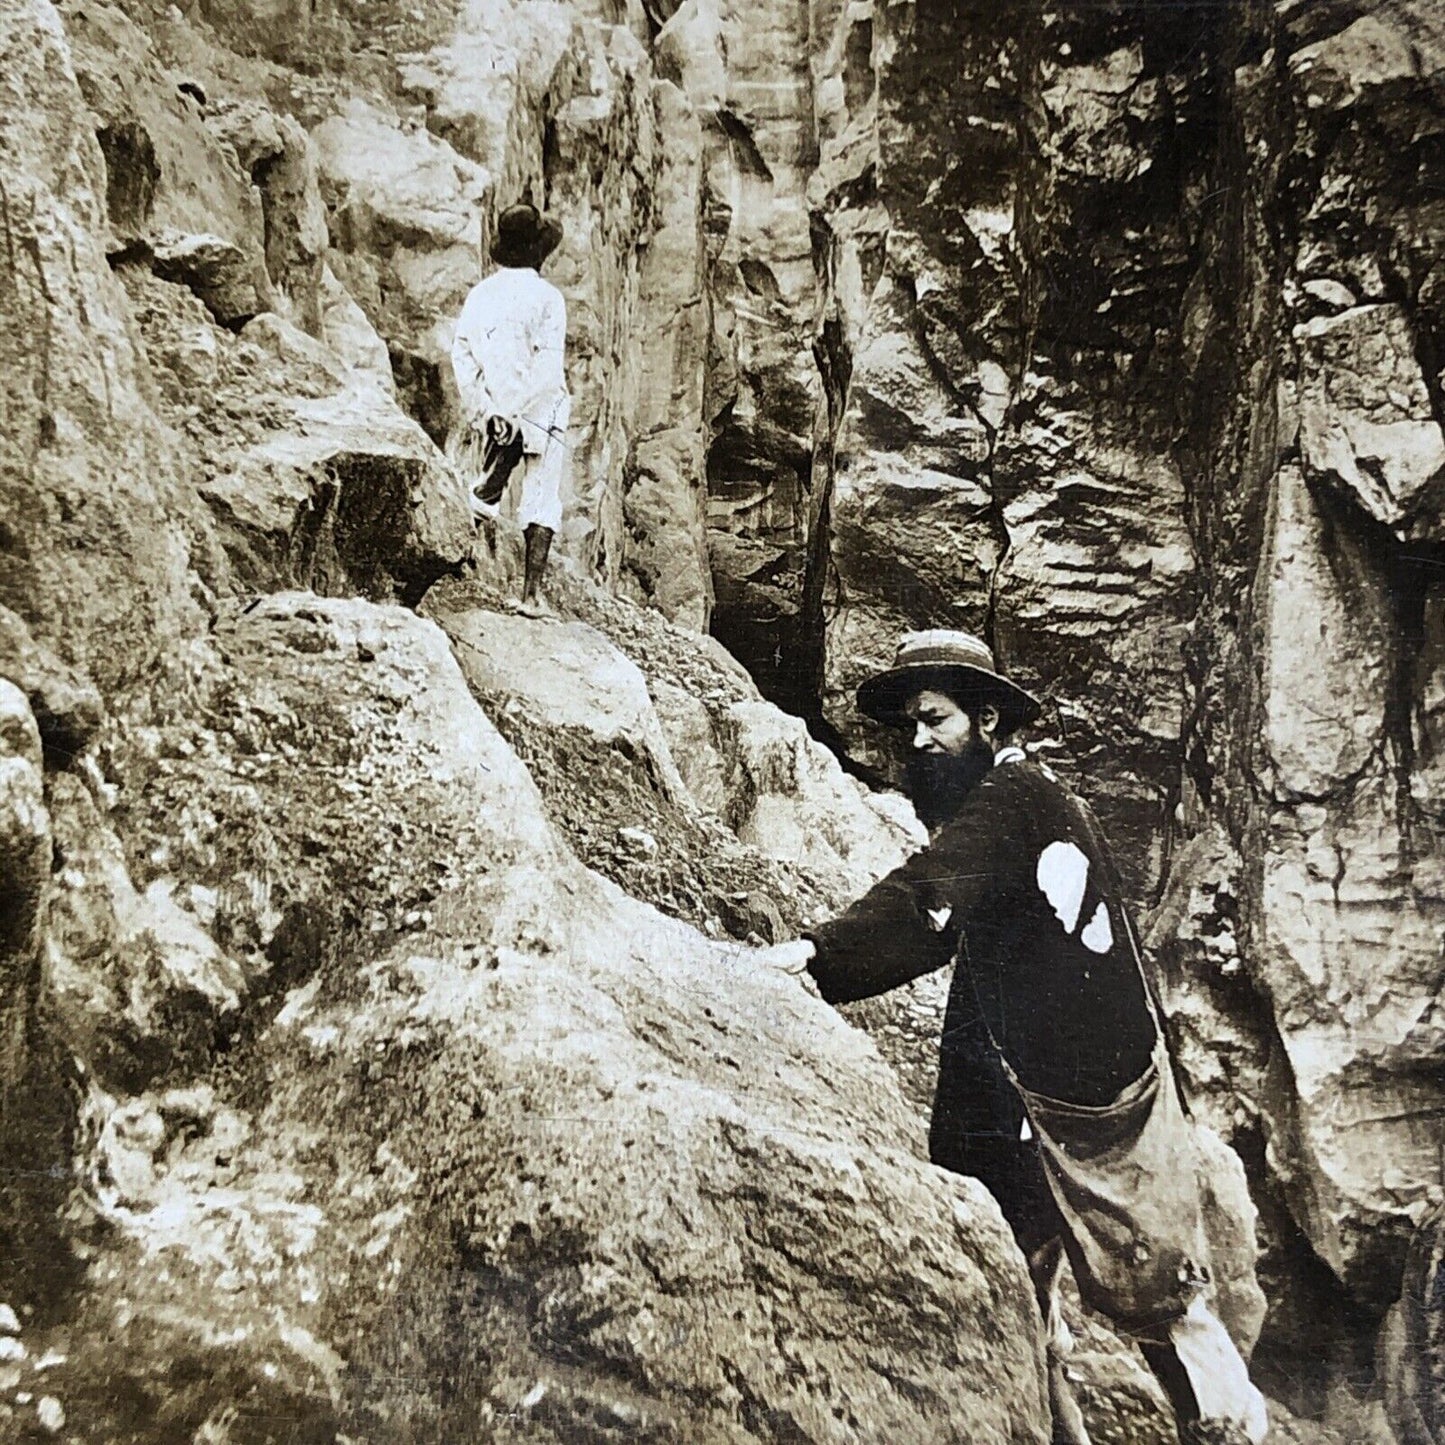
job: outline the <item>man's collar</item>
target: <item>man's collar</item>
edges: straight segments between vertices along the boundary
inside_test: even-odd
[[[999,750],[994,756],[994,766],[1027,760],[1027,755],[1021,747],[1010,745]]]

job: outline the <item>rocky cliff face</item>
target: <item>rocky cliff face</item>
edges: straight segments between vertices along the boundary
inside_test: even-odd
[[[899,3],[874,15],[870,199],[887,216],[845,328],[850,368],[812,586],[821,599],[822,707],[862,758],[885,761],[883,743],[851,712],[851,690],[910,625],[965,625],[986,634],[1016,670],[1055,701],[1037,741],[1097,804],[1144,902],[1162,900],[1152,933],[1194,1094],[1251,1165],[1266,1213],[1277,1308],[1264,1343],[1303,1398],[1324,1407],[1328,1376],[1366,1373],[1378,1311],[1397,1293],[1406,1243],[1441,1193],[1440,991],[1432,696],[1435,516],[1442,465],[1437,344],[1440,27],[1422,7],[1124,7],[1077,11]],[[1351,1432],[1373,1430],[1344,1391],[1332,1403]]]
[[[645,297],[696,309],[674,272],[689,214],[686,162],[647,159],[655,87],[628,26],[536,5],[514,16],[529,63],[489,105],[447,89],[446,56],[470,77],[485,17],[470,13],[415,66],[435,80],[436,131],[406,126],[354,54],[346,15],[214,11],[194,18],[6,0],[3,21],[4,388],[0,844],[3,848],[4,1309],[0,1309],[0,1437],[143,1441],[967,1438],[1019,1443],[1047,1438],[1039,1332],[1021,1260],[992,1200],[922,1162],[919,1123],[872,1046],[794,980],[760,972],[748,944],[839,905],[918,842],[910,811],[872,799],[713,642],[564,574],[557,622],[525,623],[500,611],[520,540],[504,528],[473,537],[459,484],[426,430],[444,423],[439,320],[470,279],[481,210],[566,150],[574,231],[593,193],[657,206],[655,225],[611,212],[569,255],[594,296],[592,393],[579,450],[579,546],[603,578],[621,584],[619,441],[653,444],[651,480],[701,457],[691,332],[648,338],[655,369],[633,397],[600,386]],[[662,528],[636,539],[682,565]],[[281,64],[316,49],[312,76]]]
[[[1197,1036],[1231,1041],[1200,1074],[1261,1132],[1267,1168],[1329,1282],[1372,1311],[1391,1297],[1409,1233],[1439,1197],[1442,1129],[1438,863],[1432,728],[1433,493],[1442,460],[1434,284],[1440,225],[1432,190],[1442,52],[1436,17],[1404,5],[1361,16],[1305,6],[1278,26],[1245,19],[1228,35],[1234,67],[1221,88],[1222,132],[1213,174],[1233,199],[1208,218],[1202,267],[1183,310],[1190,395],[1184,453],[1194,475],[1191,524],[1207,562],[1186,728],[1185,828],[1194,837],[1174,872],[1174,899],[1190,888],[1190,947],[1176,955],[1178,985],[1212,977]]]
[[[0,789],[3,1134],[14,1168],[0,1186],[16,1330],[0,1311],[2,1428],[100,1439],[267,1440],[279,1415],[311,1439],[622,1439],[1044,1439],[1048,1430],[1021,1264],[988,1199],[918,1162],[943,980],[855,1011],[896,1071],[794,982],[756,977],[745,949],[838,907],[921,840],[906,806],[863,788],[810,733],[886,774],[892,752],[852,711],[851,690],[908,626],[970,626],[1053,702],[1035,742],[1098,805],[1143,907],[1191,1097],[1250,1170],[1271,1303],[1259,1364],[1277,1392],[1356,1439],[1432,1440],[1443,1430],[1434,1359],[1442,1123],[1438,738],[1441,714],[1441,27],[1424,3],[1020,7],[884,0],[461,0],[421,4],[1,0]],[[574,411],[559,619],[534,625],[504,614],[519,542],[504,526],[474,535],[442,443],[456,415],[446,349],[499,208],[528,197],[561,213]],[[1090,1413],[1100,1438],[1169,1440],[1156,1389],[1099,1322],[1079,1319]]]

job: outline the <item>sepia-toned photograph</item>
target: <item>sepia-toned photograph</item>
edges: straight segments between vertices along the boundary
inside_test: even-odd
[[[1445,1445],[1445,0],[0,0],[0,1445]]]

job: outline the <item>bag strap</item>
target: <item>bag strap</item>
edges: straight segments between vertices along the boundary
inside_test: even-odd
[[[1147,1003],[1159,1038],[1163,1044],[1165,1056],[1172,1076],[1175,1062],[1174,1054],[1166,1024],[1162,1001],[1158,995],[1144,963],[1144,955],[1129,908],[1121,905],[1126,928],[1140,978],[1144,988]],[[1189,1103],[1175,1078],[1173,1082],[1175,1094],[1185,1117],[1192,1120],[1193,1114]]]
[[[1143,963],[1143,955],[1129,909],[1121,903],[1120,907],[1136,969],[1144,991],[1146,1004],[1155,1028],[1157,1050],[1162,1046],[1164,1061],[1173,1075],[1174,1060],[1164,1022],[1163,1010]],[[1011,1065],[991,1026],[988,1015],[980,997],[968,954],[967,935],[960,931],[960,948],[955,955],[955,966],[965,970],[977,1013],[1004,1074],[1028,1109],[1028,1099],[1035,1095],[1022,1082]],[[1179,1102],[1185,1117],[1192,1119],[1192,1112],[1176,1080],[1171,1078],[1168,1082]]]

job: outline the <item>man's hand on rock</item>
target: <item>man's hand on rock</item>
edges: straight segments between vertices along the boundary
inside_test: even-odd
[[[807,939],[796,939],[759,949],[753,954],[753,961],[759,966],[792,975],[803,974],[816,952],[813,942]]]

